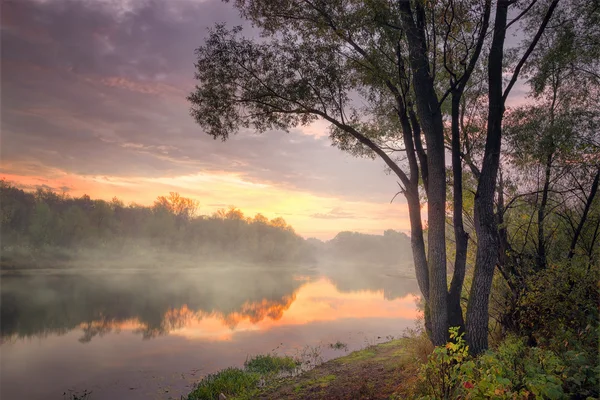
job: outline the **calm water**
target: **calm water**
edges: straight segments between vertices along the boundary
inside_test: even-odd
[[[399,336],[405,328],[413,326],[418,313],[416,305],[417,282],[387,271],[372,272],[367,267],[350,271],[333,269],[329,272],[315,270],[244,268],[226,268],[161,272],[132,270],[72,272],[42,271],[17,275],[3,273],[1,280],[1,345],[0,396],[3,400],[18,399],[65,399],[64,393],[92,390],[91,400],[126,398],[130,399],[175,398],[190,391],[193,383],[203,376],[228,366],[241,366],[248,355],[275,351],[280,354],[302,355],[306,358],[314,349],[325,360],[345,354],[345,350],[334,350],[327,345],[339,341],[348,344],[348,351],[386,340],[387,335]]]

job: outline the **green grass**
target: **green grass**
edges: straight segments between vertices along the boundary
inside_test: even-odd
[[[356,362],[372,358],[376,356],[376,352],[373,346],[370,346],[365,349],[358,351],[356,351],[344,357],[337,359],[336,361],[343,364]]]
[[[220,392],[228,397],[243,394],[256,388],[261,377],[258,373],[246,371],[238,368],[228,368],[214,374],[210,374],[197,384],[195,388],[188,396],[187,400],[218,400]]]
[[[258,355],[250,358],[244,364],[244,369],[236,368],[228,368],[213,374],[208,375],[197,384],[192,392],[188,395],[187,400],[217,400],[221,392],[228,398],[252,398],[252,396],[257,390],[258,385],[263,379],[263,384],[269,379],[274,377],[283,372],[290,373],[294,372],[299,366],[300,362],[289,356],[280,356],[268,354],[266,355]]]
[[[306,388],[311,387],[317,386],[321,388],[325,388],[332,382],[336,379],[336,375],[330,374],[325,376],[319,377],[302,382],[294,386],[293,391],[298,394],[302,393]]]
[[[267,354],[268,355],[258,355],[251,358],[244,363],[244,365],[247,371],[259,373],[263,375],[268,374],[275,374],[283,372],[292,373],[300,366],[300,362],[289,356],[279,356]]]

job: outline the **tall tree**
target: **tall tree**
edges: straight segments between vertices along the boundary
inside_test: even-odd
[[[446,342],[449,322],[462,324],[460,301],[465,270],[467,237],[462,221],[462,163],[466,163],[479,180],[475,203],[476,227],[479,244],[477,262],[466,321],[468,337],[475,353],[487,348],[487,310],[492,278],[497,259],[498,244],[494,205],[505,100],[544,30],[558,1],[525,8],[519,19],[531,10],[542,11],[537,31],[517,65],[506,89],[502,88],[503,62],[508,10],[514,1],[499,0],[496,4],[492,39],[487,66],[480,64],[480,55],[486,47],[492,1],[444,0],[433,2],[411,1],[389,2],[382,0],[364,2],[356,0],[312,1],[236,0],[235,5],[263,34],[260,40],[242,37],[240,27],[231,29],[218,25],[197,52],[197,86],[188,98],[192,105],[192,115],[208,134],[225,140],[242,127],[264,131],[268,129],[287,129],[323,118],[331,124],[331,138],[336,145],[355,154],[381,158],[397,177],[408,204],[411,227],[411,239],[417,279],[426,304],[426,326],[435,345]],[[461,114],[465,113],[464,93],[476,68],[487,69],[489,86],[486,143],[481,168],[461,150]],[[446,261],[446,200],[445,101],[451,100],[450,119],[455,237],[457,246],[454,275],[448,292]],[[420,210],[421,197],[427,202],[429,228],[426,253]],[[406,158],[398,159],[399,151]]]

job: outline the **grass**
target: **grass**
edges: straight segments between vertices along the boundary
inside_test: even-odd
[[[283,372],[292,373],[299,368],[301,362],[289,356],[279,356],[268,354],[266,355],[258,355],[247,360],[244,364],[247,371],[254,372],[264,375],[269,374],[275,374]]]
[[[301,362],[289,356],[280,356],[268,354],[266,355],[259,355],[249,358],[244,364],[244,369],[236,368],[229,368],[207,376],[199,382],[188,396],[187,400],[218,400],[221,393],[225,395],[228,399],[234,398],[239,399],[251,399],[259,390],[259,386],[264,386],[282,374],[291,374],[297,370],[301,364]]]
[[[308,370],[301,368],[307,361],[316,357],[319,347],[303,349],[303,357],[296,358],[271,355],[259,355],[246,360],[244,369],[229,369],[205,378],[189,396],[187,400],[206,399],[218,399],[219,393],[223,393],[228,399],[286,399],[290,400],[313,399],[333,400],[350,399],[392,399],[413,398],[420,368],[433,348],[423,333],[414,333],[406,337],[371,346],[325,363],[320,363]],[[328,346],[336,349],[336,342]],[[223,382],[231,379],[234,382]]]
[[[228,397],[246,393],[256,389],[261,377],[259,373],[249,371],[238,368],[228,368],[214,374],[210,374],[197,384],[193,391],[188,396],[187,400],[218,400],[221,393]]]
[[[228,400],[269,399],[295,400],[308,399],[338,400],[345,399],[378,399],[382,400],[410,398],[414,398],[420,368],[434,348],[422,330],[407,331],[404,337],[396,339],[390,336],[388,342],[375,345],[370,345],[363,349],[329,361],[324,364],[320,358],[321,347],[306,346],[296,357],[278,356],[273,354],[257,355],[246,360],[243,369],[230,368],[209,376],[202,380],[190,394],[187,400],[218,400],[220,392],[224,394]],[[334,349],[343,349],[346,345],[340,341],[327,345]]]
[[[358,351],[353,352],[346,356],[341,358],[337,359],[338,362],[343,363],[350,363],[367,360],[368,359],[376,356],[377,352],[376,351],[376,346],[370,346]]]

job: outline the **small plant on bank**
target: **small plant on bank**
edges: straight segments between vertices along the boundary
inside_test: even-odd
[[[435,348],[429,357],[427,362],[423,367],[421,375],[426,385],[427,395],[422,399],[456,399],[462,391],[461,387],[463,376],[463,372],[469,368],[473,369],[473,361],[469,359],[468,351],[468,347],[464,341],[463,334],[459,334],[458,328],[454,327],[449,329],[451,342],[447,343],[446,346],[440,346]]]
[[[192,392],[188,395],[187,400],[219,400],[220,393],[228,398],[233,397],[247,399],[252,398],[257,391],[259,387],[283,373],[291,374],[299,368],[301,363],[292,357],[267,354],[268,355],[258,355],[247,359],[244,365],[244,369],[236,368],[228,368],[213,374],[208,375],[197,384]]]
[[[332,349],[337,350],[341,350],[348,351],[348,345],[338,340],[334,343],[330,343],[329,346]]]
[[[292,373],[301,366],[301,362],[289,356],[279,356],[268,354],[266,355],[257,355],[247,360],[244,364],[247,371],[259,373],[264,375],[269,374],[277,374],[283,372]]]
[[[245,393],[256,388],[261,378],[260,374],[243,370],[239,368],[228,368],[214,374],[210,374],[200,381],[189,395],[187,400],[218,400],[221,393],[228,397]]]
[[[87,389],[82,392],[80,392],[69,389],[68,392],[64,392],[63,395],[63,399],[68,400],[89,400],[91,396],[92,392],[93,391],[88,391]]]

